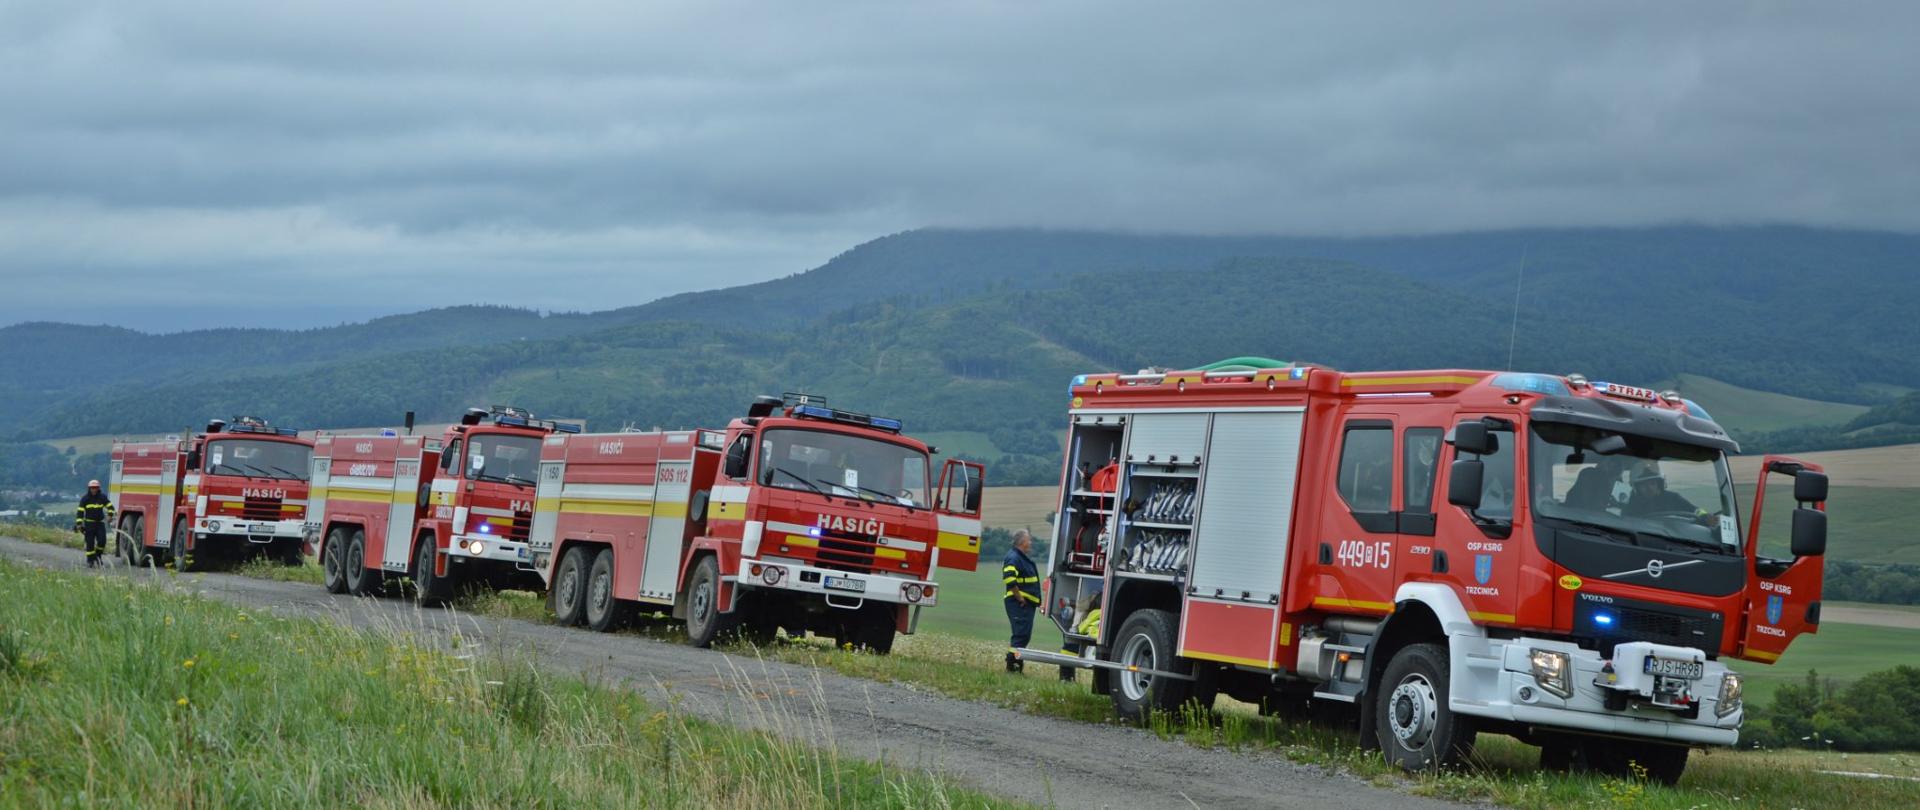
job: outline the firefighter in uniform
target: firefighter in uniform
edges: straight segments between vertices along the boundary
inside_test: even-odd
[[[1003,566],[1004,601],[1011,628],[1009,647],[1006,658],[1007,672],[1023,672],[1023,663],[1015,652],[1030,643],[1036,609],[1042,603],[1037,568],[1028,555],[1031,550],[1032,542],[1030,533],[1023,529],[1014,533],[1012,547],[1005,558]]]
[[[76,510],[74,530],[83,535],[85,547],[85,559],[87,567],[94,567],[99,564],[106,545],[106,532],[114,517],[114,508],[109,498],[101,490],[101,483],[97,479],[89,481],[87,493],[82,497]]]

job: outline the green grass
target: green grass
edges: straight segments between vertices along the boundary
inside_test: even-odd
[[[1009,636],[1009,625],[1003,605],[1004,587],[1000,571],[1001,561],[983,559],[978,569],[972,572],[938,569],[934,578],[941,587],[938,605],[921,611],[919,633],[944,634],[971,639],[994,641],[1004,646]],[[1033,644],[1051,649],[1057,648],[1062,639],[1057,629],[1043,616],[1036,615]]]
[[[424,648],[396,627],[373,633],[349,630],[328,622],[253,616],[227,605],[126,581],[0,565],[0,753],[0,806],[173,806],[568,807],[697,806],[861,807],[992,806],[1001,804],[922,772],[840,759],[812,746],[703,722],[621,690],[546,672],[512,655],[476,655],[457,645],[448,654]]]
[[[1808,399],[1744,388],[1699,375],[1681,373],[1673,387],[1708,411],[1719,424],[1733,430],[1749,432],[1765,432],[1802,427],[1843,424],[1868,410],[1868,406]]]
[[[1800,682],[1809,669],[1843,682],[1853,680],[1868,673],[1901,665],[1920,666],[1920,630],[1824,622],[1816,635],[1802,635],[1794,639],[1779,661],[1771,665],[1744,661],[1728,661],[1729,665],[1742,674],[1749,699],[1765,706],[1781,684]]]

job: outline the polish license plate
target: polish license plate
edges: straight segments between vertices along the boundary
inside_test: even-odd
[[[1694,661],[1648,656],[1643,660],[1643,673],[1664,677],[1697,680],[1703,678],[1703,663]]]
[[[865,581],[844,577],[828,576],[823,579],[823,586],[828,589],[865,593]]]

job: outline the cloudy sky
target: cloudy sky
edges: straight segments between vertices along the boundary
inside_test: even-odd
[[[1393,3],[1352,11],[1354,4],[1041,2],[693,3],[97,2],[0,2],[0,324],[43,318],[167,330],[206,325],[312,325],[454,303],[506,303],[546,309],[601,309],[803,271],[862,241],[911,227],[1012,225],[1214,233],[1402,233],[1549,225],[1776,222],[1920,231],[1919,3]]]

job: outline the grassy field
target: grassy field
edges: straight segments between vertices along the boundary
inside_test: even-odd
[[[1009,529],[1026,528],[1039,535],[1045,535],[1050,526],[1049,515],[1058,508],[1056,497],[1058,490],[1052,486],[1031,486],[1027,487],[989,487],[983,497],[983,523],[990,527]]]
[[[297,806],[862,807],[995,806],[1000,803],[922,773],[834,758],[813,747],[708,723],[647,703],[631,693],[556,676],[512,656],[443,653],[415,646],[398,632],[354,632],[323,621],[251,616],[228,605],[123,581],[27,569],[0,561],[0,711],[0,806]]]
[[[1750,698],[1765,705],[1780,685],[1801,681],[1809,669],[1843,682],[1852,680],[1870,672],[1900,665],[1920,666],[1920,630],[1824,622],[1818,634],[1798,636],[1778,662],[1771,665],[1742,661],[1728,661],[1730,665],[1746,677],[1746,688]]]
[[[1842,424],[1867,411],[1868,406],[1813,400],[1744,388],[1699,375],[1681,374],[1670,386],[1706,409],[1719,424],[1734,430],[1762,432],[1809,426]]]

